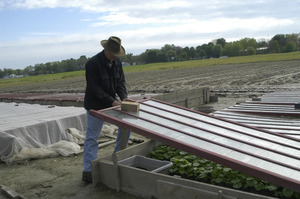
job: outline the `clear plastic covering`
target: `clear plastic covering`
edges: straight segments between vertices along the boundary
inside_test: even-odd
[[[1,160],[9,164],[15,161],[22,160],[28,158],[37,158],[46,156],[48,157],[60,155],[68,156],[68,155],[79,152],[80,150],[79,142],[83,142],[85,136],[83,132],[86,130],[86,112],[84,108],[80,107],[68,107],[46,106],[35,104],[0,103],[0,156]]]

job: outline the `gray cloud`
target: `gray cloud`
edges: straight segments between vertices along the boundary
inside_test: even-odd
[[[116,35],[121,37],[128,52],[138,54],[150,48],[159,48],[166,44],[173,44],[181,46],[197,46],[222,37],[228,41],[237,40],[245,37],[256,38],[270,38],[279,33],[284,34],[296,33],[300,31],[299,0],[284,1],[274,0],[243,1],[237,0],[226,1],[212,0],[208,1],[198,0],[176,0],[172,1],[154,0],[150,1],[130,0],[126,1],[116,0],[107,1],[101,0],[56,0],[11,0],[0,4],[0,11],[8,8],[31,10],[46,8],[57,8],[74,9],[85,14],[81,21],[89,28],[72,34],[65,34],[53,32],[36,32],[26,36],[22,35],[14,41],[6,41],[0,40],[0,68],[7,67],[24,67],[34,63],[38,60],[45,62],[57,59],[66,59],[82,55],[91,56],[101,50],[99,41],[112,35]],[[18,63],[14,63],[12,56],[22,58]],[[21,45],[28,47],[26,53],[20,51]],[[30,55],[35,54],[34,60]],[[72,9],[69,14],[72,15]]]

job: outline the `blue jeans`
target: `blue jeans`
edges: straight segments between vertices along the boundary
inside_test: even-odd
[[[87,112],[87,126],[86,137],[84,142],[83,161],[84,168],[83,172],[91,172],[91,162],[97,158],[98,146],[98,145],[97,139],[99,138],[103,125],[104,121],[90,115],[88,110]],[[121,130],[119,127],[116,143],[114,150],[119,152],[121,145],[120,147],[121,135]],[[128,133],[127,142],[128,142],[130,135],[130,131],[128,131]]]

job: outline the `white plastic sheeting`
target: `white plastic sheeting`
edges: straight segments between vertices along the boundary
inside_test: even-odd
[[[86,112],[84,108],[76,107],[41,106],[43,105],[32,104],[0,103],[0,156],[1,160],[9,164],[16,160],[22,159],[20,154],[27,154],[29,153],[34,154],[33,157],[39,157],[42,152],[49,155],[47,156],[54,156],[58,153],[65,156],[80,150],[78,143],[77,145],[78,140],[85,136],[80,133],[86,131]],[[78,132],[74,131],[76,128]]]

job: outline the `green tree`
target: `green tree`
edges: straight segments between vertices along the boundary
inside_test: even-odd
[[[271,53],[280,53],[280,48],[277,40],[271,40],[269,43],[269,47],[270,45],[269,49]]]
[[[266,40],[262,40],[258,42],[257,43],[257,47],[260,48],[268,47],[269,45],[267,41]]]
[[[58,61],[54,61],[56,62],[52,62],[52,67],[53,73],[59,73],[63,71],[62,67],[60,66],[60,62]]]
[[[197,46],[196,49],[197,52],[199,57],[202,58],[203,58],[207,55],[206,54],[204,47],[200,46]]]
[[[34,69],[34,75],[38,75],[45,74],[45,69],[44,64],[35,64]]]
[[[193,47],[192,46],[189,50],[189,58],[192,59],[197,57],[197,53],[195,48]]]
[[[184,50],[183,50],[180,55],[179,58],[181,60],[187,60],[188,59],[188,55],[186,51]]]
[[[44,67],[45,67],[45,70],[43,70],[47,73],[45,74],[49,74],[50,72],[50,74],[54,73],[52,65],[52,63],[48,62],[47,62]]]
[[[167,57],[167,60],[170,61],[176,61],[181,60],[181,53],[183,52],[183,48],[178,46],[176,46],[173,44],[165,44],[161,49],[161,53],[165,53]]]
[[[167,57],[168,62],[169,61],[173,61],[177,60],[177,54],[175,50],[169,50],[165,53]]]
[[[160,51],[157,49],[147,49],[143,58],[145,59],[143,61],[146,63],[153,63],[157,62],[157,56]]]
[[[255,39],[251,38],[243,38],[245,39],[241,39],[240,42],[243,49],[244,50],[248,49],[247,48],[252,46],[253,47],[256,49],[257,43]]]
[[[215,58],[219,58],[222,54],[222,45],[220,44],[215,44],[217,45],[213,46],[212,52],[212,56]]]
[[[168,62],[168,57],[166,53],[162,52],[158,52],[156,59],[156,62]]]
[[[226,40],[223,38],[219,38],[218,40],[217,38],[216,44],[220,44],[222,47],[223,49],[226,43]]]
[[[244,51],[244,50],[240,42],[234,42],[233,45],[233,55],[235,56],[239,56],[242,54],[240,53]]]
[[[289,34],[291,35],[286,35],[287,39],[286,52],[289,52],[296,51],[300,48],[299,47],[300,42],[299,44],[300,37],[300,34]],[[294,45],[296,46],[293,46]],[[296,48],[293,48],[294,47]]]
[[[257,41],[256,55],[257,54],[265,54],[269,52],[269,42],[267,42],[267,41],[263,39],[264,40]]]
[[[281,52],[285,52],[285,48],[288,42],[286,35],[282,34],[278,34],[276,35],[272,38],[270,42],[271,52],[275,52],[277,53]],[[278,49],[279,47],[279,51]],[[272,45],[274,46],[271,46]]]
[[[24,72],[24,74],[29,75],[34,75],[34,67],[32,65],[28,65],[30,66],[25,67]]]
[[[203,44],[201,47],[201,49],[205,51],[205,55],[208,59],[209,58],[213,56],[213,50],[214,44],[211,42],[207,43],[209,44]],[[200,53],[201,55],[204,53]]]
[[[171,50],[173,50],[177,47],[173,44],[165,44],[161,49],[161,51],[165,53]]]
[[[84,69],[84,67],[87,61],[87,57],[84,55],[80,56],[80,57],[77,61],[77,65],[79,66],[80,70]]]
[[[127,62],[131,65],[132,65],[134,61],[133,60],[133,54],[131,53],[127,53],[127,55],[126,53],[124,57],[122,57],[122,61]]]
[[[24,74],[24,70],[18,69],[17,68],[14,72],[15,75],[23,75]]]
[[[297,44],[293,41],[289,41],[286,46],[286,52],[292,52],[297,50]]]
[[[244,51],[243,50],[242,46],[240,42],[236,41],[237,42],[231,42],[226,44],[224,48],[223,55],[226,55],[231,57],[232,56],[239,56],[242,54],[240,53]]]
[[[67,60],[67,64],[68,63],[66,72],[72,71],[76,71],[79,70],[79,66],[77,64],[75,59],[71,58],[72,59]]]
[[[253,46],[249,46],[247,49],[247,55],[255,55],[256,54],[256,50]]]

